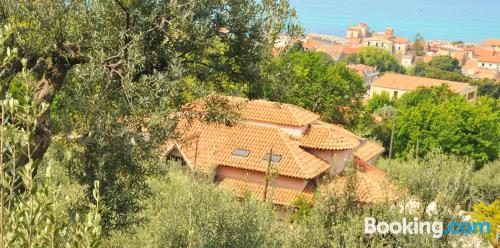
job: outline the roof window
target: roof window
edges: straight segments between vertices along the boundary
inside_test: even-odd
[[[272,162],[280,162],[282,158],[282,156],[277,154],[272,154],[271,159]],[[263,160],[264,160],[268,161],[269,159],[269,153],[268,153],[264,156]]]
[[[232,155],[242,157],[248,157],[250,153],[250,151],[248,150],[238,148],[233,151]]]

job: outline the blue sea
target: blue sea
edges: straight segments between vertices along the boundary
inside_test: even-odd
[[[500,0],[289,0],[291,4],[297,11],[301,23],[305,28],[305,32],[321,33],[340,36],[345,36],[345,30],[348,26],[357,24],[362,21],[367,23],[372,30],[383,31],[387,26],[394,27],[396,36],[402,36],[413,40],[418,31],[426,40],[448,40],[453,41],[476,42],[487,39],[500,39]]]

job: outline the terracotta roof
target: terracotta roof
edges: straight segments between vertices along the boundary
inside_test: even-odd
[[[254,197],[260,199],[264,198],[265,185],[229,178],[223,178],[217,183],[222,187],[230,190],[238,197],[243,198],[247,193]],[[293,202],[300,197],[302,197],[307,200],[312,200],[313,194],[309,192],[302,192],[294,190],[284,188],[280,187],[274,187],[269,184],[268,189],[267,198],[272,200],[274,204],[289,206],[293,205]]]
[[[496,63],[500,63],[500,56],[479,56],[479,58],[478,58],[480,62]]]
[[[267,122],[289,126],[303,126],[308,124],[320,118],[320,116],[314,113],[294,105],[274,102],[263,100],[253,100],[246,103],[242,109],[242,118],[249,120]]]
[[[391,89],[395,89],[406,90],[410,91],[415,90],[420,87],[424,87],[439,86],[443,84],[447,84],[450,89],[455,92],[460,92],[465,89],[469,87],[469,84],[459,82],[443,80],[412,76],[399,74],[390,73],[386,73],[376,80],[372,85],[372,87],[379,87]]]
[[[318,122],[321,124],[315,124],[311,125],[309,129],[305,135],[301,138],[300,145],[302,147],[318,149],[327,150],[340,150],[353,149],[361,144],[361,137],[355,135],[340,127],[330,124],[323,122]]]
[[[498,73],[493,71],[487,70],[479,70],[475,72],[474,77],[481,78],[493,79],[497,79],[498,77]]]
[[[356,194],[359,200],[364,203],[371,203],[392,202],[397,200],[401,195],[401,191],[396,186],[392,184],[390,180],[385,173],[381,170],[365,161],[357,160],[355,165],[356,171]],[[335,194],[337,195],[341,193],[345,190],[346,177],[342,174],[337,177],[323,182],[320,187],[322,195],[331,194]]]
[[[486,40],[482,42],[484,45],[493,45],[500,46],[500,40]]]
[[[232,127],[215,124],[209,124],[198,122],[193,122],[190,129],[182,137],[171,143],[175,143],[181,151],[185,154],[189,164],[206,173],[210,173],[210,169],[215,166],[220,165],[262,172],[266,172],[267,164],[266,155],[272,147],[273,153],[281,156],[281,160],[278,162],[280,175],[298,178],[309,179],[313,178],[330,168],[330,164],[324,161],[299,147],[299,143],[286,134],[278,128],[274,127],[242,123]],[[236,149],[242,149],[250,152],[248,156],[242,157],[233,155]],[[165,153],[168,154],[176,147],[171,145],[165,148]]]
[[[476,60],[467,60],[463,66],[462,65],[462,69],[470,69],[468,70],[476,69],[477,67],[478,61]]]
[[[407,43],[410,41],[406,38],[402,37],[395,37],[394,40],[395,43]]]
[[[477,57],[486,56],[492,56],[496,53],[493,50],[481,48],[479,47],[474,47],[473,52],[473,56]]]
[[[250,100],[245,98],[229,96],[217,96],[227,100],[231,104],[238,108],[240,114],[243,119],[261,122],[266,122],[288,126],[301,127],[306,125],[320,118],[320,116],[307,110],[291,104],[273,102],[264,100]],[[192,104],[197,105],[196,110],[199,111],[203,111],[205,105],[205,101],[211,99],[208,97],[195,100]]]
[[[342,45],[338,44],[334,45],[325,45],[319,46],[317,50],[315,51],[319,51],[325,53],[331,57],[332,59],[337,60],[341,58],[343,54],[344,49]]]
[[[465,51],[455,51],[452,53],[452,57],[460,61],[463,60],[464,60],[465,54],[466,54]]]
[[[377,156],[381,154],[385,151],[384,147],[374,142],[366,141],[363,145],[355,150],[354,155],[360,159],[365,161],[369,161]]]
[[[351,64],[347,65],[347,67],[355,71],[361,75],[363,76],[366,72],[376,72],[376,71],[375,67],[370,66],[362,64]]]
[[[303,48],[308,49],[315,49],[323,44],[319,41],[311,38],[308,38],[303,44]]]
[[[359,53],[359,52],[361,48],[359,47],[344,47],[343,53],[346,55],[350,55],[352,54]]]

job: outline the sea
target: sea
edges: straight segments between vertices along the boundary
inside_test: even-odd
[[[368,24],[371,30],[382,31],[387,27],[394,27],[395,35],[405,37],[413,41],[418,32],[427,40],[437,40],[460,41],[471,43],[476,43],[488,39],[500,39],[500,0],[289,0],[290,4],[296,9],[300,22],[304,27],[306,33],[318,33],[339,36],[345,36],[345,30],[349,26],[364,22]]]

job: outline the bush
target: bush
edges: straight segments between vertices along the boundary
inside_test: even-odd
[[[131,236],[127,233],[116,233],[106,245],[110,247],[122,247],[126,246],[141,247],[266,247],[275,246],[276,215],[271,206],[254,199],[250,199],[240,202],[231,194],[219,188],[213,183],[201,177],[196,176],[179,168],[173,168],[167,175],[152,179],[148,182],[152,189],[153,198],[147,200],[147,208],[141,213],[149,221],[144,225],[133,230],[136,234]]]

